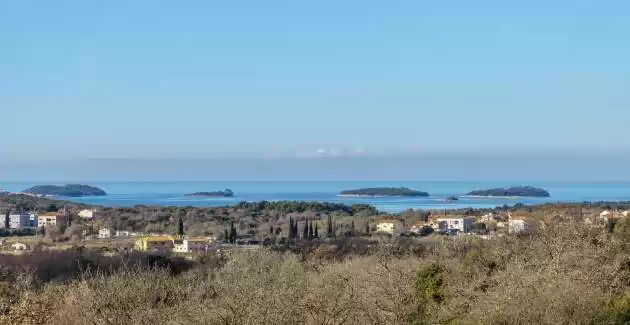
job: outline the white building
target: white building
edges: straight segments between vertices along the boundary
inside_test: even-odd
[[[529,228],[528,222],[526,220],[522,219],[510,219],[508,222],[508,233],[513,234],[521,233],[525,231]]]
[[[122,231],[116,230],[118,231],[115,231],[114,237],[128,237],[130,236],[130,232],[128,231]]]
[[[29,246],[26,244],[19,242],[17,242],[11,245],[11,246],[14,250],[18,251],[27,250],[29,249]]]
[[[203,252],[208,250],[209,244],[209,240],[205,238],[190,238],[192,239],[176,240],[175,239],[174,244],[173,251],[176,252],[184,253],[195,252]]]
[[[391,235],[403,233],[405,231],[403,222],[401,220],[394,218],[384,218],[379,221],[377,225],[377,233],[380,233],[393,234]]]
[[[98,238],[103,239],[110,238],[112,237],[112,233],[110,229],[108,228],[103,228],[99,230]]]
[[[84,209],[79,212],[78,215],[81,219],[92,220],[94,216],[94,211],[92,210]]]
[[[39,215],[37,216],[38,222],[38,228],[56,227],[62,225],[67,225],[67,222],[68,218],[62,214],[56,213],[44,213],[46,214]]]
[[[447,226],[447,229],[451,231],[455,231],[467,233],[471,231],[475,218],[473,217],[440,217],[442,218],[437,218],[437,222],[446,222]]]
[[[21,213],[23,214],[18,214],[10,215],[9,218],[9,228],[12,229],[18,229],[29,228],[33,227],[33,225],[31,221],[31,215],[26,213]]]
[[[432,228],[434,232],[436,232],[445,233],[448,229],[448,225],[446,222],[442,221],[436,221],[428,220],[430,221],[426,222],[421,221],[416,223],[410,228],[410,232],[414,233],[419,234],[421,233],[423,228],[427,227]]]

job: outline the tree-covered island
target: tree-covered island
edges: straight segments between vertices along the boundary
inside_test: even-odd
[[[549,192],[543,189],[530,186],[512,186],[514,187],[499,188],[495,188],[482,190],[478,190],[472,191],[467,194],[469,196],[475,196],[498,197],[550,197]]]
[[[41,196],[54,196],[73,197],[96,196],[106,196],[107,194],[105,191],[99,188],[91,186],[78,184],[68,184],[63,186],[53,185],[38,185],[22,191],[24,193]]]
[[[393,187],[379,187],[377,188],[366,188],[347,190],[341,191],[340,194],[342,196],[393,196],[416,197],[428,197],[430,193],[419,191],[414,190],[404,187],[395,188]]]

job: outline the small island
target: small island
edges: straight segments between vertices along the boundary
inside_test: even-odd
[[[458,201],[459,199],[459,198],[455,196],[452,196],[448,197],[444,200],[447,201],[451,202],[454,201]]]
[[[499,197],[550,197],[549,192],[543,189],[530,186],[512,186],[514,187],[499,188],[495,188],[483,190],[477,190],[469,192],[467,196]]]
[[[40,196],[54,196],[73,197],[96,196],[106,196],[107,194],[105,191],[99,188],[86,185],[76,184],[68,184],[63,186],[53,185],[40,185],[32,187],[21,192],[28,194]]]
[[[340,196],[371,196],[369,197],[378,196],[392,196],[415,197],[428,197],[429,193],[425,192],[412,190],[408,188],[404,187],[397,188],[389,187],[381,187],[379,188],[366,188],[350,190],[345,190],[340,193]]]
[[[225,189],[224,191],[206,192],[198,192],[187,194],[184,196],[195,197],[233,197],[234,193],[229,189]]]

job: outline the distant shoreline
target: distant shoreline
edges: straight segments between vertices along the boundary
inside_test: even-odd
[[[505,199],[518,199],[535,198],[539,198],[541,197],[537,197],[517,196],[491,196],[471,195],[463,195],[459,197],[462,198],[469,198],[488,199],[498,199],[496,198]]]
[[[429,198],[426,196],[415,196],[395,195],[371,195],[351,194],[337,194],[337,197],[361,198],[385,198],[389,197],[404,198]]]

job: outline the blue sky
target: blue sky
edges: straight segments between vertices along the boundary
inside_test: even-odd
[[[0,116],[5,140],[0,147],[0,160],[39,160],[43,157],[89,158],[122,157],[207,156],[241,152],[344,155],[401,151],[524,151],[559,148],[620,150],[630,148],[628,125],[630,118],[630,3],[626,1],[383,1],[361,0],[278,1],[147,1],[45,1],[7,0],[0,2]]]

